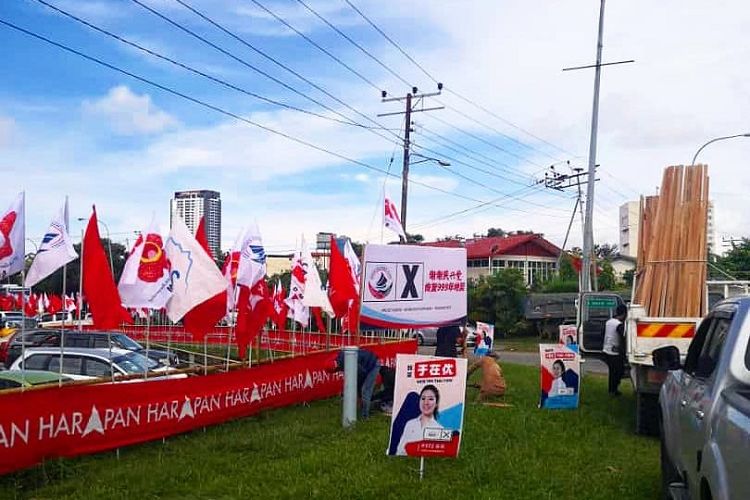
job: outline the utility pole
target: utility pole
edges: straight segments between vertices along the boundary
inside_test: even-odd
[[[576,213],[580,209],[582,228],[585,228],[585,224],[583,208],[585,205],[581,186],[588,183],[588,174],[583,172],[583,168],[577,167],[570,167],[573,173],[569,174],[564,174],[557,171],[553,164],[545,174],[544,180],[537,181],[537,184],[544,184],[545,188],[557,190],[561,192],[574,187],[577,189],[577,196],[561,250],[560,258],[558,258],[558,269],[559,271],[560,261],[568,240],[573,221],[575,217]],[[585,230],[583,236],[585,241]],[[594,167],[598,168],[598,164]],[[593,179],[597,181],[600,179]]]
[[[601,70],[602,66],[635,62],[632,60],[628,60],[602,64],[603,34],[605,0],[600,0],[600,12],[598,28],[598,36],[596,60],[596,64],[569,68],[564,68],[563,71],[575,70],[595,67],[595,75],[588,164],[588,181],[585,211],[583,250],[583,257],[581,276],[581,292],[590,292],[592,288],[592,269],[595,269],[594,243],[593,232],[594,181],[596,166],[597,140]],[[593,271],[594,281],[597,275]]]
[[[438,82],[438,92],[418,94],[418,87],[413,87],[411,92],[407,93],[405,97],[396,97],[388,98],[386,91],[382,91],[382,98],[381,102],[405,101],[405,111],[401,112],[394,112],[378,114],[379,117],[398,115],[404,115],[403,167],[402,168],[402,186],[400,216],[402,226],[406,232],[408,196],[408,180],[410,161],[410,149],[411,145],[410,134],[413,130],[411,117],[412,113],[444,109],[444,106],[439,106],[427,108],[424,107],[424,98],[441,95],[443,84]],[[417,107],[420,103],[422,107]]]

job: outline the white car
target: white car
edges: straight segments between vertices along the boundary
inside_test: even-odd
[[[111,350],[102,348],[65,348],[62,354],[62,374],[74,380],[90,380],[111,377],[113,370],[115,376],[144,375],[148,372],[153,374],[155,378],[185,378],[186,374],[169,374],[170,369],[139,353],[117,348]],[[59,372],[61,352],[59,347],[39,347],[26,349],[23,357],[18,357],[11,366],[9,370],[21,370],[24,364],[26,369]]]

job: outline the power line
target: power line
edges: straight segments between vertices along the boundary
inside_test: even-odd
[[[39,34],[0,18],[0,24],[65,51],[129,77],[167,93],[185,100],[202,107],[235,119],[272,134],[277,135],[304,146],[356,165],[397,178],[398,177],[382,169],[331,150],[259,123],[169,87],[129,71]],[[434,186],[425,182],[413,181],[414,183],[429,189],[470,201],[484,203],[494,203],[493,201],[487,202]]]
[[[378,26],[349,0],[344,1],[374,29],[429,78],[438,84],[438,80],[431,74]],[[455,91],[445,88],[452,94],[466,102],[511,126],[544,143],[547,144],[564,153],[572,154],[557,146],[533,134],[505,119],[499,116],[482,106],[461,95]],[[522,146],[533,149],[553,159],[557,159],[552,156],[525,143],[519,141],[485,124],[483,126],[489,128],[515,142]]]
[[[435,83],[439,83],[437,79],[434,77],[423,67],[406,52],[392,39],[372,21],[360,10],[351,2],[349,0],[345,0],[347,4],[388,41],[402,53],[406,58],[416,66],[429,78]]]
[[[311,7],[303,0],[296,0],[299,3],[315,16],[337,33],[348,41],[375,62],[411,89],[414,86],[411,84],[385,64],[354,40],[330,22],[323,16]]]
[[[264,71],[251,64],[243,59],[238,57],[184,26],[158,11],[146,5],[139,0],[131,0],[131,1],[182,31],[197,39],[236,61],[244,66],[273,81],[279,85],[311,102],[312,102],[333,113],[342,116],[340,112],[313,98]]]
[[[217,22],[202,12],[196,9],[182,0],[174,0],[196,15],[239,42],[271,62],[287,71],[343,106],[359,115],[368,119],[368,117],[347,103],[293,69],[252,44],[246,40]],[[383,126],[378,123],[373,121],[379,126],[375,128],[386,130]]]
[[[382,89],[376,84],[356,70],[344,62],[329,51],[293,26],[284,19],[257,0],[248,0],[273,17],[278,21],[298,35],[346,69],[376,90],[381,93]]]
[[[196,69],[190,66],[145,47],[91,23],[43,0],[35,0],[39,3],[67,17],[96,31],[143,52],[193,73],[225,87],[242,93],[267,103],[284,108],[342,124],[365,128],[369,126],[354,122],[345,117],[348,120],[342,120],[317,113],[272,99],[235,85]]]

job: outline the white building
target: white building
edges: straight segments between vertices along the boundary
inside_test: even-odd
[[[622,255],[630,257],[637,257],[638,247],[638,239],[640,215],[640,202],[636,201],[630,201],[621,205],[619,209],[619,250]]]
[[[215,258],[221,255],[221,201],[219,192],[208,190],[175,191],[174,197],[170,202],[170,226],[175,215],[182,218],[191,232],[195,234],[201,219],[205,215],[205,226],[208,243]]]
[[[628,201],[620,206],[619,211],[619,250],[621,255],[631,257],[637,258],[640,215],[640,201]],[[708,250],[710,254],[716,253],[718,249],[716,242],[714,207],[713,201],[709,201],[707,223],[707,234]]]

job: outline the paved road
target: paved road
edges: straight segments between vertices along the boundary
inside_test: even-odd
[[[535,366],[539,366],[539,354],[532,352],[504,351],[502,349],[499,353],[499,361],[525,365]],[[607,374],[607,367],[604,362],[597,359],[589,358],[584,360],[584,371],[588,373]],[[419,348],[419,354],[434,355],[434,346],[423,346]]]

